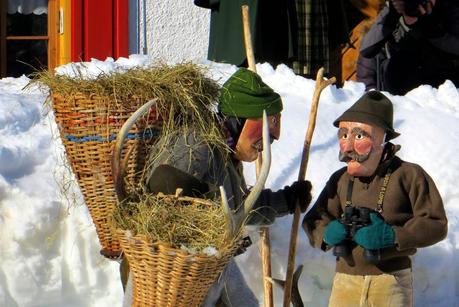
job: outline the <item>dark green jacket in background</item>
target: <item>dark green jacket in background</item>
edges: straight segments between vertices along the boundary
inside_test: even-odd
[[[194,0],[195,5],[205,8],[211,9],[211,20],[209,40],[208,59],[212,61],[227,63],[239,66],[247,66],[243,35],[242,18],[242,5],[248,5],[249,9],[250,27],[255,58],[257,63],[268,62],[274,66],[278,64],[288,62],[290,45],[289,15],[288,5],[293,1],[263,0]]]

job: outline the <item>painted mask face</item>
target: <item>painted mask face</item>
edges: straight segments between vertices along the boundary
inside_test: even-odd
[[[373,175],[380,161],[384,146],[383,141],[384,141],[385,133],[383,129],[377,126],[355,122],[340,122],[339,125],[338,136],[340,149],[339,156],[340,161],[347,163],[347,171],[350,175],[358,177],[364,177]]]
[[[262,118],[258,119],[247,119],[242,130],[235,148],[235,158],[241,161],[251,162],[257,159],[258,153],[262,151],[263,147],[262,140]],[[270,138],[271,144],[274,139],[279,139],[280,133],[280,119],[281,115],[279,113],[268,117],[269,128]]]

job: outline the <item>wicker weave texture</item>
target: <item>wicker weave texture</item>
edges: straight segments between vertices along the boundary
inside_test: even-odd
[[[209,289],[235,254],[237,248],[236,244],[220,252],[219,256],[192,255],[185,251],[173,248],[165,244],[151,243],[143,235],[131,236],[129,231],[117,229],[117,233],[124,253],[129,263],[133,281],[133,296],[132,307],[187,307],[200,306],[205,298]]]
[[[77,180],[95,226],[102,249],[116,253],[120,251],[119,241],[111,229],[109,221],[117,200],[111,172],[111,159],[114,145],[117,134],[123,124],[145,101],[138,99],[133,99],[128,108],[122,106],[127,104],[115,103],[111,97],[89,97],[80,96],[64,97],[57,95],[52,95],[55,118],[65,148],[66,154]],[[148,120],[139,121],[129,132],[130,138],[124,143],[123,152],[131,152],[127,162],[126,175],[128,185],[137,182],[144,166],[148,142],[152,141],[151,136],[160,129],[160,121],[155,120],[155,115],[150,113]]]

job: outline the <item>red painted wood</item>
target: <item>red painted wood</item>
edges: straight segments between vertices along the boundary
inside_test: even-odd
[[[92,57],[103,61],[108,57],[114,57],[115,59],[122,56],[127,58],[129,42],[128,40],[129,26],[128,14],[129,4],[129,0],[72,0],[71,43],[71,61],[89,61]]]
[[[74,62],[83,60],[83,4],[83,0],[72,0],[71,3],[71,53],[70,51],[71,57],[71,61]]]
[[[100,60],[104,60],[108,57],[113,57],[113,0],[84,0],[85,3],[84,8],[84,57],[87,62],[92,58],[95,58]]]
[[[129,42],[128,38],[129,28],[128,12],[129,8],[128,4],[129,0],[115,0],[114,11],[114,54],[115,58],[122,57],[127,57],[129,52],[128,48]]]

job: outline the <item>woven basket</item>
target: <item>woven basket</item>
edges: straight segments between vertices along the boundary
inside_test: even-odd
[[[118,228],[116,231],[123,251],[128,261],[132,276],[133,289],[132,296],[132,307],[182,307],[201,306],[211,286],[228,263],[235,255],[238,249],[242,246],[243,240],[238,236],[225,246],[221,248],[216,255],[192,254],[185,250],[174,248],[170,244],[162,242],[154,242],[145,235],[133,235],[130,230],[123,230]],[[171,205],[167,198],[174,198],[180,201],[178,205],[191,206],[203,206],[216,205],[205,199],[167,195],[157,195],[165,198],[164,205]]]
[[[64,97],[54,94],[52,105],[62,141],[65,147],[66,154],[77,180],[95,226],[102,249],[101,253],[107,256],[116,256],[121,252],[119,241],[109,223],[113,209],[117,202],[111,171],[111,160],[114,143],[118,132],[128,117],[146,102],[141,99],[133,99],[129,103],[129,108],[123,107],[119,102],[115,104],[112,97],[84,96],[78,96]],[[127,185],[137,183],[144,166],[148,143],[153,141],[155,135],[157,135],[161,125],[161,121],[157,120],[156,115],[151,112],[148,118],[138,122],[129,132],[128,139],[124,145],[123,150],[131,152],[126,169]]]
[[[172,248],[166,244],[149,242],[145,236],[132,236],[130,231],[117,229],[117,233],[124,253],[128,261],[132,275],[133,289],[132,307],[150,307],[154,306],[161,307],[185,307],[200,306],[206,296],[208,291],[228,263],[234,256],[238,247],[236,244],[220,252],[219,256],[193,255],[183,250]]]

